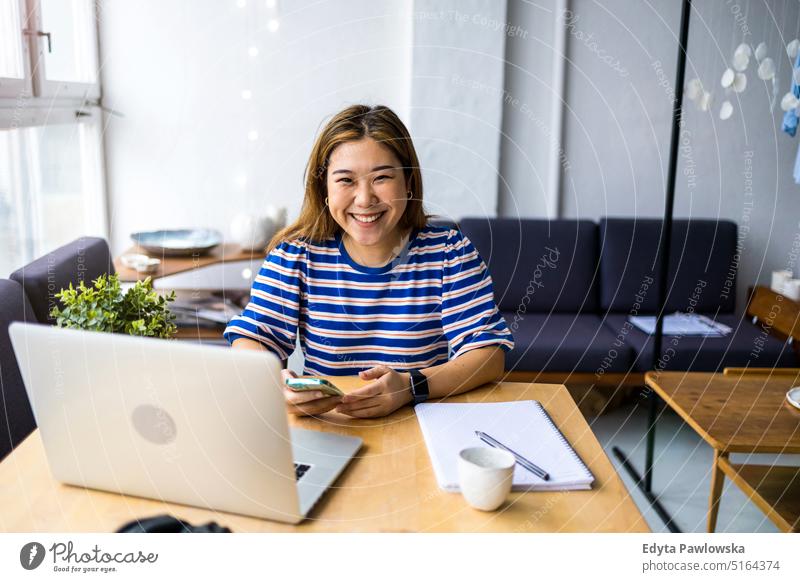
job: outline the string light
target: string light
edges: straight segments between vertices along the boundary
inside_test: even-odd
[[[249,47],[248,52],[249,56],[254,57],[258,56],[259,52],[258,48],[256,46],[253,46]]]
[[[251,141],[255,141],[258,139],[259,135],[257,131],[255,130],[250,130],[248,133],[248,139]]]
[[[275,18],[270,18],[267,24],[267,27],[269,31],[274,33],[275,32],[279,29],[280,24],[279,20]]]
[[[236,2],[236,6],[239,8],[245,8],[247,3],[247,1],[245,0],[237,0]]]
[[[250,100],[252,97],[252,91],[246,89],[242,91],[241,95],[242,99],[246,100]]]

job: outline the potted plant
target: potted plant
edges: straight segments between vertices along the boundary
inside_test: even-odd
[[[154,291],[149,277],[143,281],[138,281],[124,293],[121,288],[118,274],[108,276],[104,274],[94,280],[92,286],[86,287],[82,280],[76,289],[70,284],[69,289],[62,289],[56,296],[64,307],[54,306],[49,314],[55,319],[58,327],[128,334],[138,336],[169,338],[176,334],[175,315],[168,309],[168,304],[175,299],[174,291],[165,296]]]

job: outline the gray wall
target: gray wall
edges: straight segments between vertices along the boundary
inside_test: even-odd
[[[715,93],[713,111],[703,112],[687,101],[676,192],[675,216],[731,219],[740,225],[742,255],[739,276],[738,308],[742,310],[747,286],[756,281],[768,285],[771,270],[793,266],[800,229],[800,188],[791,178],[798,142],[781,132],[780,98],[789,88],[791,69],[783,46],[798,35],[798,4],[795,0],[744,1],[695,0],[688,49],[687,80],[697,76]],[[567,64],[563,138],[568,167],[562,178],[559,213],[565,217],[596,219],[604,215],[652,217],[662,216],[671,122],[671,91],[674,81],[680,1],[634,2],[627,0],[571,0],[567,38]],[[754,58],[746,72],[749,85],[744,93],[727,95],[718,82],[737,45],[744,41],[754,45],[764,40],[778,67],[777,100],[772,109],[773,85],[757,78]],[[506,57],[523,67],[537,68],[534,50],[512,52],[510,45]],[[519,205],[521,216],[542,216],[536,212],[537,187],[532,183],[528,195],[533,202]],[[734,115],[725,122],[718,119],[719,106],[726,97],[734,106]],[[524,164],[504,149],[502,167],[517,172]],[[509,14],[524,18],[518,23],[524,27],[533,13],[509,7]],[[500,205],[504,215],[517,215],[502,198]],[[507,85],[514,84],[507,65]]]
[[[561,128],[558,120],[552,118],[553,101],[562,102],[561,87],[555,86],[553,78],[554,69],[562,57],[556,50],[554,2],[534,3],[511,0],[508,4],[508,22],[519,27],[519,34],[509,36],[506,41],[505,85],[501,94],[503,111],[500,166],[501,178],[498,187],[498,214],[505,216],[548,216],[551,207],[555,207],[550,198],[558,194],[547,191],[551,179],[550,154],[560,139]]]

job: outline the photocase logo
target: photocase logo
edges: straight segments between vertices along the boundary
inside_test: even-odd
[[[46,552],[44,546],[37,542],[29,542],[23,546],[20,552],[20,562],[23,568],[27,570],[33,570],[40,566],[44,559]]]

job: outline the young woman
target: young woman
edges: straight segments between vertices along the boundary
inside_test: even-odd
[[[513,348],[513,338],[494,301],[492,283],[485,265],[470,241],[457,230],[430,225],[423,209],[422,180],[416,153],[407,128],[388,107],[355,105],[343,110],[327,123],[314,144],[306,170],[304,200],[298,221],[277,233],[267,248],[267,257],[252,286],[251,299],[243,313],[230,321],[223,335],[237,349],[269,349],[285,361],[294,349],[297,331],[305,358],[304,375],[357,375],[368,384],[344,397],[326,397],[321,393],[295,393],[285,388],[286,404],[294,414],[319,414],[332,409],[356,417],[380,417],[412,402],[464,392],[501,376],[504,366],[504,352]],[[295,375],[284,369],[284,378]]]

